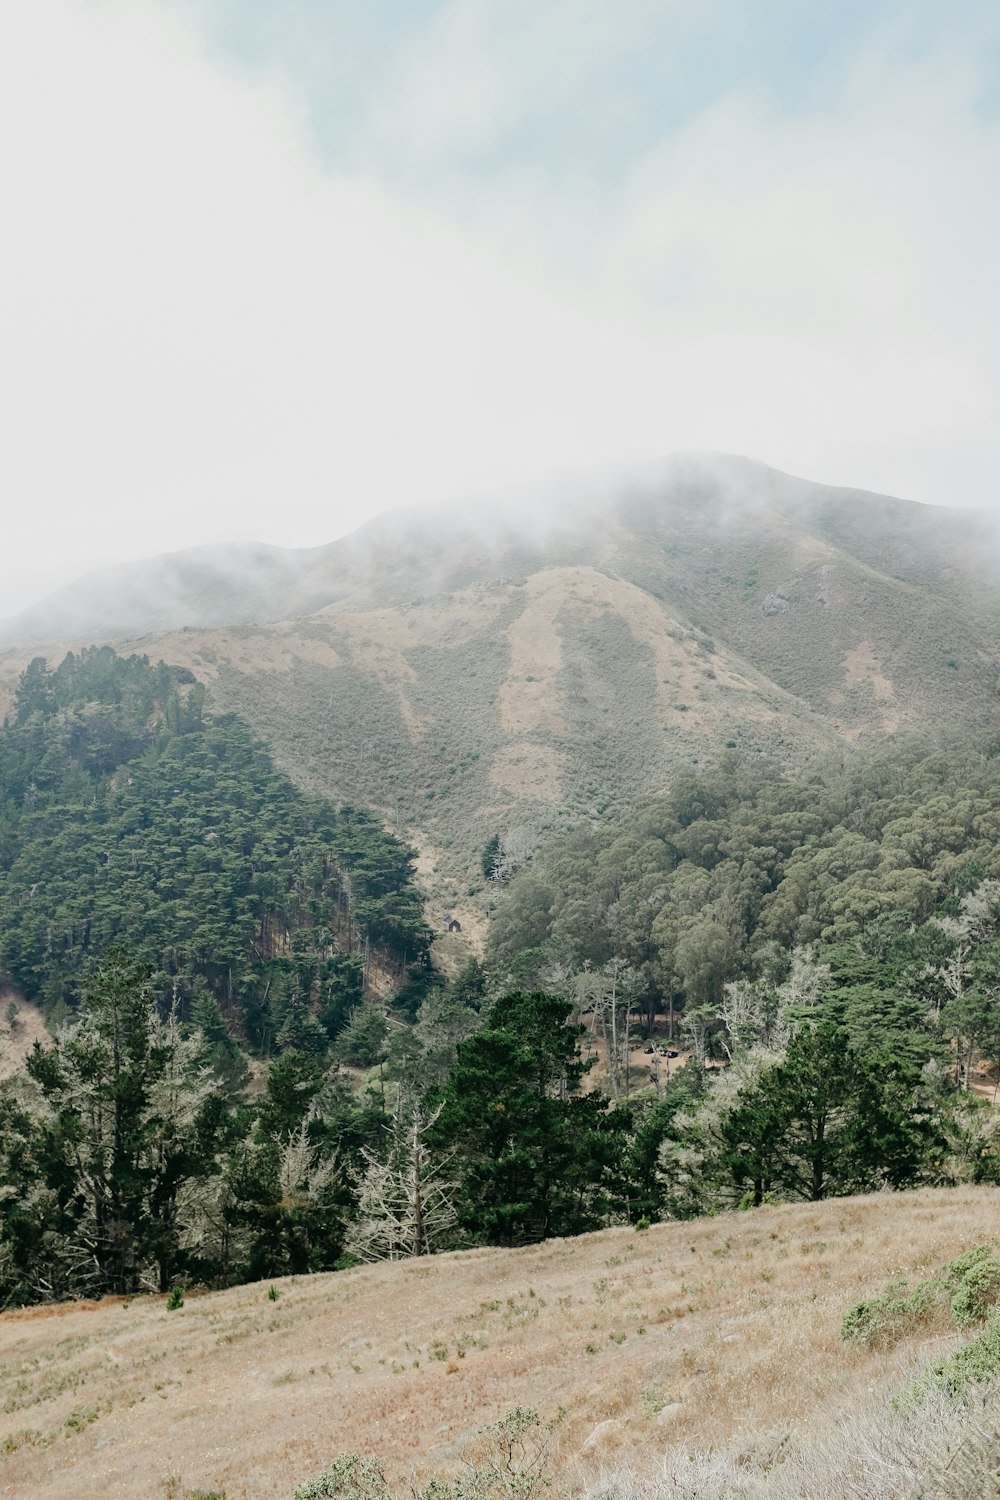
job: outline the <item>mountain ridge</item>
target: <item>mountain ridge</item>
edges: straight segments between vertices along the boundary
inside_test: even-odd
[[[671,503],[723,501],[755,516],[772,505],[783,515],[828,526],[831,506],[840,522],[860,505],[871,515],[874,500],[883,516],[949,531],[962,526],[973,533],[962,560],[971,566],[984,555],[974,542],[988,539],[996,550],[998,534],[987,512],[929,505],[848,487],[831,486],[792,476],[754,460],[731,455],[679,453],[640,479],[578,478],[506,492],[487,514],[469,522],[470,501],[455,501],[387,510],[335,541],[314,547],[288,548],[263,542],[219,543],[177,550],[91,571],[0,622],[0,643],[138,636],[165,629],[213,627],[297,618],[340,605],[385,569],[393,551],[423,540],[434,524],[496,548],[507,532],[507,542],[563,538],[582,502],[583,513],[629,512],[636,496],[669,487]],[[154,597],[156,576],[173,586],[173,604]],[[889,539],[897,553],[902,537],[898,523]],[[460,578],[450,577],[445,591],[461,587]],[[107,599],[117,589],[125,594],[125,601]]]
[[[179,554],[188,582],[174,595],[184,616],[169,629],[147,576],[128,597],[152,594],[160,616],[146,629],[111,637],[120,649],[139,650],[189,668],[208,685],[216,706],[241,713],[267,740],[281,767],[311,791],[376,809],[390,828],[406,833],[438,868],[442,910],[481,884],[477,853],[492,834],[527,828],[530,841],[574,818],[601,818],[629,800],[662,790],[679,771],[703,764],[725,748],[792,764],[893,735],[996,724],[1000,683],[1000,550],[992,517],[801,481],[749,459],[678,454],[657,472],[612,486],[600,478],[518,495],[483,516],[452,506],[397,510],[324,547],[291,553],[251,548],[245,580],[223,559]],[[37,647],[56,658],[75,638],[29,645],[0,632],[0,700]]]

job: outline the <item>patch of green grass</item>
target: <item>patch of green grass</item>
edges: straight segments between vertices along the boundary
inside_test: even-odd
[[[64,1421],[63,1426],[67,1435],[75,1434],[83,1431],[104,1414],[106,1408],[96,1405],[80,1406],[72,1410]]]

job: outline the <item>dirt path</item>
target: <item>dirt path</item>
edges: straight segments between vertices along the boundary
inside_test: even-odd
[[[12,988],[0,984],[0,1079],[11,1077],[20,1070],[36,1041],[45,1043],[49,1038],[41,1012],[27,1002]]]

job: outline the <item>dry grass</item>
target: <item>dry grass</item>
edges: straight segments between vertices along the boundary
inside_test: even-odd
[[[518,1404],[535,1405],[548,1417],[559,1415],[553,1458],[557,1468],[595,1482],[609,1463],[635,1466],[673,1447],[721,1449],[764,1433],[813,1430],[863,1408],[903,1382],[914,1361],[947,1346],[948,1335],[911,1340],[886,1353],[846,1347],[838,1336],[843,1309],[896,1275],[915,1279],[998,1230],[998,1204],[990,1189],[877,1196],[760,1211],[639,1232],[623,1229],[511,1252],[481,1250],[282,1283],[275,1303],[261,1284],[196,1298],[169,1314],[160,1298],[9,1313],[0,1318],[1,1492],[41,1500],[157,1496],[173,1475],[185,1488],[224,1489],[228,1500],[281,1497],[345,1449],[381,1455],[395,1476],[447,1471],[469,1431]]]
[[[12,1077],[21,1070],[36,1041],[46,1043],[49,1039],[42,1015],[38,1008],[25,1002],[18,993],[0,982],[0,1079]],[[15,1013],[10,1020],[7,1013],[11,1006]]]
[[[538,732],[559,734],[566,726],[555,683],[562,663],[562,648],[557,624],[559,611],[563,607],[567,576],[592,570],[542,570],[528,579],[525,586],[525,608],[508,627],[507,634],[510,650],[510,663],[507,678],[499,689],[499,708],[502,727],[508,734],[519,736]]]
[[[888,1400],[875,1399],[863,1411],[852,1410],[835,1422],[815,1423],[805,1433],[765,1432],[726,1451],[708,1450],[692,1453],[677,1449],[639,1464],[608,1465],[595,1480],[592,1474],[577,1472],[570,1480],[571,1491],[583,1500],[996,1500],[1000,1493],[1000,1392],[991,1388],[966,1405],[951,1403],[940,1393],[916,1406],[896,1411]]]

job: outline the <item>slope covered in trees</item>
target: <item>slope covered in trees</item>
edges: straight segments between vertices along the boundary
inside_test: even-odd
[[[552,844],[511,880],[491,925],[491,962],[520,975],[536,976],[619,960],[629,965],[643,1000],[652,1007],[719,1005],[726,981],[780,975],[794,947],[817,947],[837,973],[849,971],[854,984],[873,983],[880,964],[917,967],[944,955],[952,941],[934,918],[959,919],[963,896],[1000,871],[1000,742],[983,736],[933,748],[917,741],[831,763],[803,776],[788,773],[772,759],[725,753],[715,771],[677,778],[669,795],[651,799],[611,826],[587,826]]]
[[[109,946],[116,943],[149,965],[160,1004],[207,1016],[219,1006],[228,1026],[254,1048],[296,1040],[316,1049],[344,1025],[362,990],[366,960],[375,949],[390,954],[397,967],[424,960],[429,937],[411,875],[410,853],[367,813],[306,798],[274,768],[268,752],[236,717],[206,714],[204,688],[189,675],[139,657],[120,658],[109,647],[67,656],[53,672],[37,658],[22,677],[13,715],[0,733],[0,971],[56,1018],[76,1008],[84,984]]]

